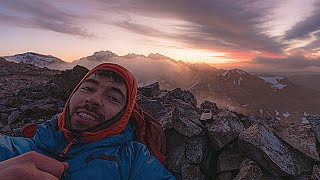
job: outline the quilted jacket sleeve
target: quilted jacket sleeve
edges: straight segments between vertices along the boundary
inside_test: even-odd
[[[130,178],[128,179],[141,180],[151,180],[149,179],[158,180],[172,180],[176,179],[169,171],[165,169],[162,165],[155,157],[151,155],[147,147],[141,144],[138,148],[136,154],[135,160],[134,161],[132,170],[130,174]]]
[[[31,139],[19,137],[1,136],[0,137],[0,162],[14,157],[30,151],[35,151],[36,149],[34,143]]]

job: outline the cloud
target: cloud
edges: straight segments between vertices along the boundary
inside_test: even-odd
[[[302,39],[310,37],[311,34],[316,31],[320,30],[320,12],[319,10],[320,6],[320,2],[317,2],[313,5],[315,6],[313,11],[311,15],[308,18],[301,21],[294,25],[291,29],[287,31],[284,37],[285,40],[298,39]]]
[[[175,20],[180,20],[188,23],[186,24],[178,24],[172,27],[172,32],[162,31],[162,28],[156,29],[152,29],[152,24],[148,24],[144,21],[137,21],[129,18],[118,22],[115,25],[132,32],[152,37],[166,38],[172,40],[184,43],[186,47],[216,51],[234,50],[253,51],[262,51],[272,53],[282,53],[282,50],[285,46],[266,34],[266,29],[261,28],[263,23],[268,20],[268,14],[276,3],[269,1],[237,0],[231,0],[227,1],[221,0],[200,0],[196,1],[192,0],[160,0],[127,0],[118,2],[122,5],[116,7],[115,2],[111,3],[103,1],[99,1],[102,8],[108,9],[112,7],[118,11],[132,17],[136,16],[149,17],[159,21],[168,19]],[[175,32],[174,29],[179,30]]]
[[[44,1],[32,0],[27,1],[13,0],[2,0],[1,3],[2,12],[0,14],[0,22],[12,25],[25,27],[45,29],[57,32],[85,37],[92,37],[93,35],[85,30],[77,21],[83,17],[74,13],[68,12],[49,3]]]
[[[297,55],[293,56],[289,56],[284,58],[276,58],[258,57],[254,58],[250,63],[252,64],[266,66],[281,69],[285,69],[298,70],[305,69],[313,67],[320,67],[320,58],[308,58],[302,55]]]

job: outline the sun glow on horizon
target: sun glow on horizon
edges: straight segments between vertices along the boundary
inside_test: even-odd
[[[226,58],[225,56],[226,54],[222,52],[211,52],[195,49],[167,49],[163,51],[163,53],[164,54],[176,60],[180,60],[185,61],[192,63],[202,62],[209,63],[223,63],[230,62],[230,59]]]

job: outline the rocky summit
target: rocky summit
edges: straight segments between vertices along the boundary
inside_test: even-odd
[[[178,89],[169,91],[159,89],[159,82],[138,89],[137,102],[142,109],[157,119],[165,130],[167,142],[167,169],[174,174],[177,179],[219,179],[223,180],[234,179],[240,180],[267,179],[319,179],[320,170],[319,165],[320,116],[312,115],[307,116],[304,124],[290,123],[271,117],[251,117],[226,109],[220,109],[214,102],[208,101],[198,104],[194,95],[189,91]],[[28,83],[24,88],[20,83],[14,84],[14,80],[23,81],[17,77],[2,83],[6,85],[10,84],[10,88],[2,86],[0,101],[0,131],[4,134],[16,136],[19,128],[28,123],[42,123],[61,111],[69,95],[76,85],[89,70],[81,66],[76,66],[72,70],[62,71],[49,71],[38,67],[28,66],[30,68],[27,74],[38,73],[31,76],[38,76],[37,80],[28,79]],[[200,120],[201,115],[209,110],[211,112],[207,119]],[[15,93],[11,93],[11,89],[16,89]],[[36,72],[34,68],[38,68]]]

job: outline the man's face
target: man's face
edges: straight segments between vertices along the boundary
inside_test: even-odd
[[[113,117],[117,114],[124,108],[126,104],[127,92],[127,88],[125,84],[120,84],[113,81],[113,78],[106,77],[97,75],[93,73],[90,75],[83,81],[78,89],[72,96],[69,103],[70,113],[70,122],[71,130],[85,130],[107,121]]]

